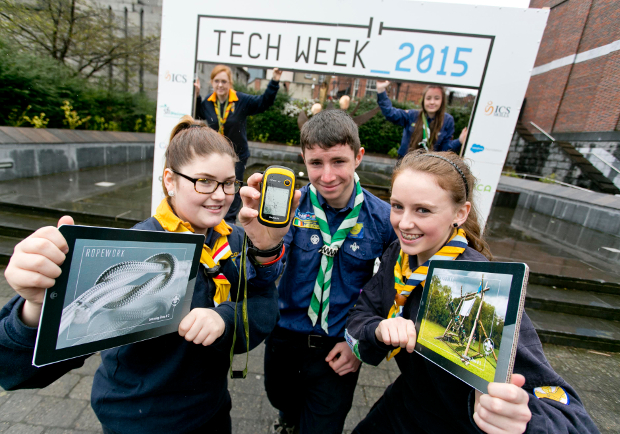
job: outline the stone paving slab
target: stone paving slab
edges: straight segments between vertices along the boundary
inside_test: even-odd
[[[100,363],[100,355],[93,355],[82,367],[67,374],[44,389],[6,392],[0,389],[0,434],[98,434],[103,431],[90,405],[90,393],[94,374]],[[620,353],[608,353],[554,345],[544,344],[545,352],[550,363],[578,392],[586,408],[603,434],[620,433],[620,394]],[[264,344],[249,353],[249,373],[246,379],[229,380],[229,388],[233,401],[232,419],[234,434],[257,434],[268,433],[277,413],[267,399],[263,384],[263,368]],[[363,365],[353,403],[353,407],[346,420],[344,433],[349,434],[356,425],[367,413],[389,384],[395,380],[399,373],[396,363],[383,361],[379,367]],[[0,268],[0,297],[8,298],[13,293],[3,277],[4,269]],[[246,358],[239,354],[234,361],[235,369],[244,368]]]

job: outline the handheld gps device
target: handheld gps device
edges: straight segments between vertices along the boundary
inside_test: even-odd
[[[261,199],[258,218],[258,221],[262,224],[269,227],[285,227],[289,222],[291,218],[291,210],[295,186],[295,174],[291,169],[281,166],[270,166],[265,171],[263,175],[263,180],[261,184]]]

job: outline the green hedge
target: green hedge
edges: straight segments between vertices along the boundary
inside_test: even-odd
[[[282,113],[285,104],[291,99],[286,92],[280,91],[273,106],[264,113],[249,117],[247,123],[247,131],[249,140],[258,141],[265,141],[278,143],[299,144],[299,130],[296,117],[287,116]],[[387,121],[380,112],[359,128],[360,141],[367,152],[386,154],[393,148],[399,148],[402,136],[403,128]],[[458,107],[451,107],[447,109],[455,118],[455,138],[467,124],[470,113],[470,109]],[[376,107],[376,97],[362,99],[356,115],[362,114]],[[403,103],[396,101],[392,101],[394,107],[405,109],[413,109],[420,107],[410,103]],[[236,89],[242,92],[255,94],[257,93],[242,86],[235,86]],[[349,109],[349,113],[353,111],[357,103],[354,102]],[[339,107],[338,102],[335,102],[334,106]]]
[[[146,125],[153,121],[157,104],[142,95],[107,89],[107,83],[94,83],[78,77],[72,70],[47,57],[25,54],[11,48],[1,41],[0,42],[0,99],[0,125],[17,126],[20,117],[24,114],[31,118],[45,112],[45,118],[49,119],[48,128],[68,128],[63,122],[65,115],[62,109],[63,101],[68,100],[81,119],[91,115],[90,120],[78,127],[80,129],[109,129],[134,132],[137,122],[143,126],[139,130],[144,131]],[[30,127],[29,122],[24,122],[20,126]]]

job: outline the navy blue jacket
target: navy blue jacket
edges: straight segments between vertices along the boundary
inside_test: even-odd
[[[397,154],[402,157],[408,152],[412,134],[419,114],[419,110],[405,110],[394,108],[385,91],[377,95],[377,101],[383,115],[389,121],[404,128],[400,147]],[[434,151],[452,151],[458,154],[461,144],[458,139],[451,140],[455,130],[454,118],[449,113],[445,113],[442,128],[433,148]],[[429,127],[433,119],[429,118]]]
[[[381,257],[384,251],[396,237],[389,220],[390,205],[363,189],[364,201],[358,217],[358,225],[352,229],[334,258],[329,304],[328,323],[329,337],[343,337],[346,318],[349,310],[356,302],[361,289],[372,276],[375,259]],[[322,238],[310,199],[308,184],[301,189],[302,196],[290,229],[284,239],[287,254],[285,271],[278,285],[280,316],[279,327],[305,334],[326,334],[321,328],[319,319],[314,327],[307,315],[320,265],[321,255],[318,251],[323,244]],[[328,205],[318,192],[317,197],[327,217],[331,233],[334,234],[354,205],[355,192],[354,190],[346,207],[337,211]]]
[[[390,421],[392,433],[408,433],[407,426],[420,426],[427,433],[481,433],[473,419],[474,389],[454,376],[415,352],[411,354],[403,350],[394,357],[402,373],[384,394],[388,408],[394,409],[394,416]],[[555,372],[545,358],[539,338],[525,311],[522,316],[514,372],[524,375],[526,381],[523,389],[529,394],[529,406],[532,416],[525,433],[597,433],[598,429],[588,415],[574,389]],[[381,320],[386,318],[393,303],[396,292],[394,285],[394,267],[401,247],[396,240],[385,253],[379,271],[364,288],[356,306],[351,310],[347,324],[347,333],[358,340],[358,350],[363,361],[376,366],[382,361],[393,347],[380,343],[375,336],[375,330]],[[541,386],[561,386],[569,396],[569,403],[565,404],[549,399],[538,399],[533,393],[533,389]],[[403,310],[403,317],[409,319],[416,318],[422,292],[419,286],[408,298]],[[469,247],[456,260],[477,261],[486,261],[486,257]]]
[[[205,425],[228,399],[227,381],[234,323],[234,302],[223,302],[215,309],[213,301],[215,286],[212,279],[206,277],[200,265],[190,308],[214,308],[222,318],[226,325],[224,334],[210,346],[195,345],[175,333],[101,352],[102,362],[94,377],[91,400],[93,409],[103,425],[117,433],[183,433]],[[19,317],[24,300],[15,296],[0,312],[0,385],[7,390],[45,387],[72,369],[82,366],[86,357],[37,368],[31,365],[37,329],[25,326]],[[274,282],[277,277],[278,266],[256,269],[248,265],[248,300],[250,348],[256,347],[272,331],[277,319],[277,296]],[[237,288],[239,266],[230,258],[220,262],[223,272],[230,282],[232,288]],[[242,228],[233,226],[233,232],[228,239],[233,254],[241,250],[243,235]],[[242,318],[239,314],[235,352],[242,353],[247,351]],[[163,231],[161,225],[152,217],[135,226],[134,229]],[[213,233],[208,243],[212,247],[219,234]],[[238,263],[238,256],[233,260]]]
[[[271,80],[263,94],[258,96],[237,92],[238,101],[234,103],[234,107],[231,111],[224,126],[224,135],[231,140],[238,156],[242,160],[246,160],[250,156],[248,146],[246,128],[246,117],[264,112],[272,106],[275,100],[279,87],[279,82]],[[219,125],[215,110],[214,103],[199,96],[197,98],[197,118],[205,120],[209,127],[217,131],[219,130]]]

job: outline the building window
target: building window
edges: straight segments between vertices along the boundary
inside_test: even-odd
[[[325,80],[326,76],[324,74],[320,74],[319,77],[318,81],[320,82],[318,83],[323,83]]]
[[[366,83],[366,92],[367,94],[372,92],[376,93],[377,89],[376,84],[376,80],[372,80],[368,79]]]
[[[360,82],[359,78],[355,79],[354,82],[352,96],[354,98],[356,97],[359,90],[359,86]]]

